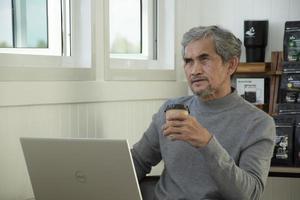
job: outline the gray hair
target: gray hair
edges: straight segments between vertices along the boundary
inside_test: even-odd
[[[186,55],[185,54],[185,49],[188,44],[193,41],[205,38],[209,38],[210,36],[213,40],[215,45],[215,50],[218,55],[222,58],[223,63],[225,63],[235,56],[239,58],[240,60],[241,50],[241,41],[237,38],[229,31],[225,29],[221,28],[217,26],[198,26],[200,27],[196,27],[192,28],[187,32],[183,35],[183,38],[181,43],[182,47],[182,56]]]

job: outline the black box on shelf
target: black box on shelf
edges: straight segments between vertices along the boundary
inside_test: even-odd
[[[242,96],[243,98],[251,103],[256,104],[262,104],[266,103],[265,92],[266,91],[265,88],[266,88],[265,83],[265,78],[253,78],[237,77],[235,86],[238,94]]]
[[[294,118],[293,116],[285,115],[281,115],[274,117],[276,128],[275,145],[272,160],[271,159],[271,164],[275,166],[292,166],[293,164],[293,158],[294,154],[293,149],[293,143],[294,123]]]
[[[283,47],[284,55],[284,60],[287,61],[299,61],[300,59],[300,21],[287,21],[285,24]]]
[[[283,67],[282,72],[285,73],[300,73],[300,62],[286,62],[286,61],[282,63],[282,69]]]
[[[282,90],[281,92],[280,90],[279,97],[279,102],[282,103],[300,103],[300,92],[296,91],[290,91]]]
[[[295,134],[294,141],[294,162],[296,166],[300,166],[300,117],[297,117],[296,122]]]
[[[280,104],[278,104],[278,111],[279,115],[283,115],[281,114],[287,115],[291,115],[300,114],[300,104],[283,103],[282,103]]]
[[[281,103],[300,103],[300,62],[283,62],[282,65],[283,69],[283,73],[281,77],[280,88],[279,93],[279,97],[278,101]]]
[[[291,91],[300,91],[300,74],[294,73],[295,74],[290,73],[292,74],[283,73],[285,74],[282,74],[281,79],[280,89]]]

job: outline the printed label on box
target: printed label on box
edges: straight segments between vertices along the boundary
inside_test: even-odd
[[[251,103],[256,104],[264,104],[264,78],[237,78],[236,81],[236,85],[237,93],[243,97],[245,99]]]

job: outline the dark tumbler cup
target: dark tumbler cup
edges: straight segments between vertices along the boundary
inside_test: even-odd
[[[244,44],[246,48],[246,62],[264,62],[265,60],[265,49],[267,45],[268,39],[268,21],[266,20],[248,20],[244,21]]]

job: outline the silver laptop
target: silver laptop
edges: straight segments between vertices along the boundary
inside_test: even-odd
[[[91,139],[33,138],[20,138],[35,197],[36,200],[140,200],[142,199],[129,147],[127,140]]]

